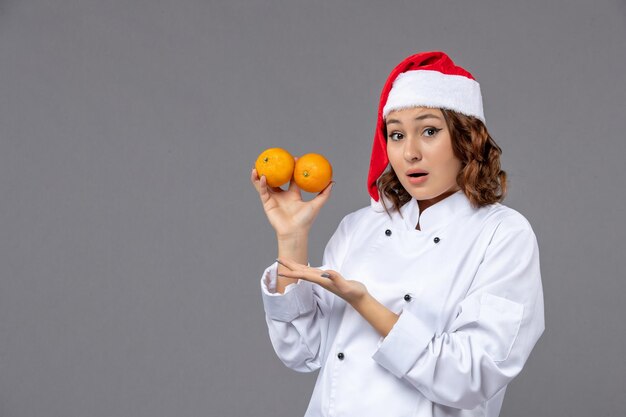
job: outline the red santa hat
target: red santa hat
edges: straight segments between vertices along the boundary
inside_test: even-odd
[[[380,98],[377,121],[372,150],[368,180],[368,192],[376,202],[380,201],[376,182],[387,166],[389,162],[386,150],[385,123],[385,118],[391,111],[418,106],[449,109],[469,116],[473,116],[485,122],[483,111],[482,97],[479,84],[468,71],[456,65],[445,53],[438,51],[418,53],[407,57],[392,70],[383,88]]]

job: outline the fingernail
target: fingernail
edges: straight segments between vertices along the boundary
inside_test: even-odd
[[[330,274],[328,273],[324,273],[322,274],[321,275],[321,276],[326,278],[330,278]]]

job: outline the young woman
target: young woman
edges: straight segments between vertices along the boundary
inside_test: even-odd
[[[500,203],[506,194],[506,173],[500,169],[500,149],[486,130],[480,88],[471,74],[455,64],[444,52],[432,51],[409,56],[393,69],[382,91],[368,177],[370,204],[344,217],[325,248],[322,267],[314,268],[307,263],[307,235],[320,209],[329,198],[332,184],[306,203],[292,180],[287,190],[268,187],[253,169],[250,178],[259,194],[265,212],[278,237],[278,260],[265,270],[260,281],[270,339],[276,353],[286,366],[300,372],[320,371],[305,417],[339,416],[354,417],[498,416],[508,382],[519,374],[544,329],[544,310],[538,246],[532,227],[521,213]]]

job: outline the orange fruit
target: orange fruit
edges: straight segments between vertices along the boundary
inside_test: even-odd
[[[331,182],[332,176],[332,167],[329,161],[322,155],[315,153],[308,153],[298,158],[295,164],[294,174],[294,179],[299,188],[307,192],[316,193],[322,190]]]
[[[279,187],[288,182],[292,177],[294,169],[295,161],[292,155],[284,149],[280,148],[269,148],[262,152],[257,159],[255,165],[259,178],[264,175],[265,175],[267,183],[270,187]]]

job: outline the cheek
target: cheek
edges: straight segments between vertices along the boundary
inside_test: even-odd
[[[390,163],[394,169],[397,164],[398,158],[398,152],[397,147],[389,146],[387,146],[387,155]]]
[[[456,173],[460,168],[460,162],[457,157],[451,156],[446,159],[445,165],[447,170],[448,171]]]
[[[451,160],[449,167],[450,178],[456,180],[457,177],[462,167],[461,161],[457,158],[456,157]]]
[[[445,171],[446,176],[452,177],[456,177],[461,168],[461,161],[454,154],[452,148],[448,146],[438,150],[436,158],[439,166]]]

